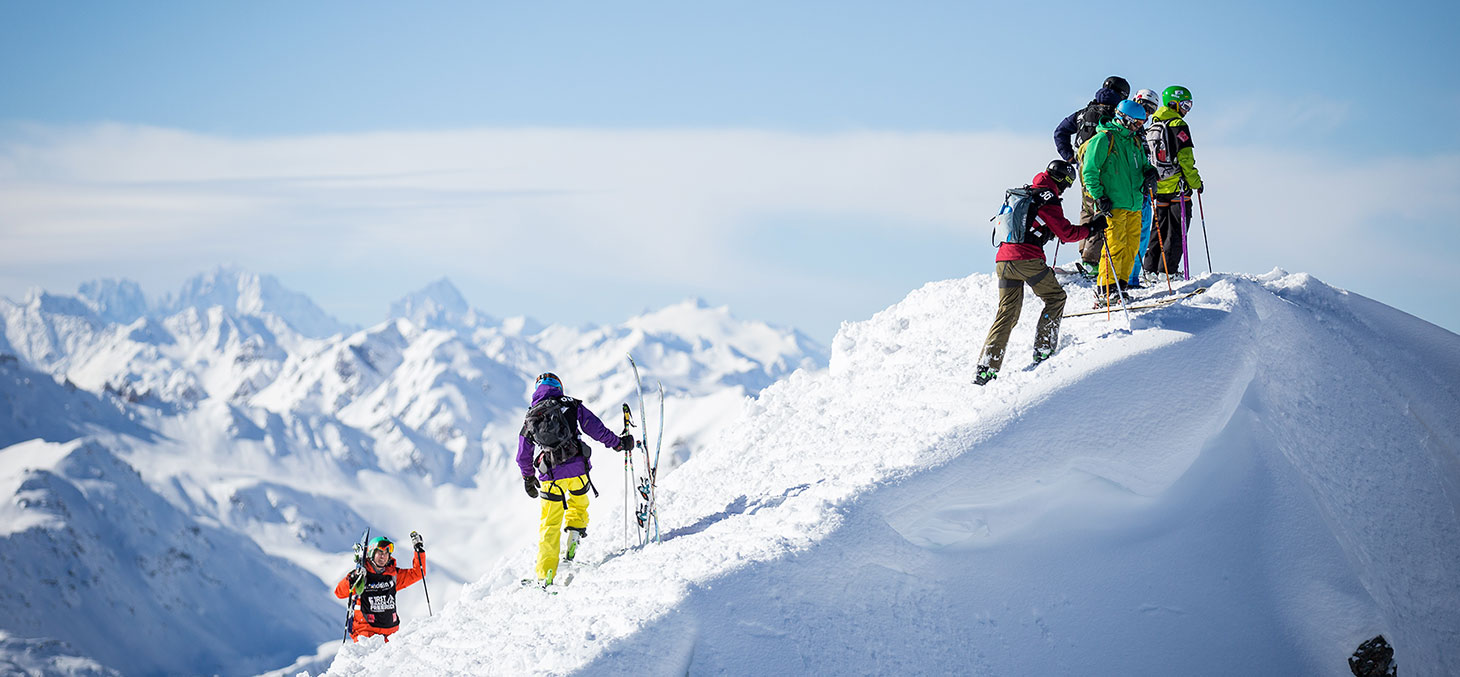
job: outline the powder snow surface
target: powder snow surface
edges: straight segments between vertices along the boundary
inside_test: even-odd
[[[329,670],[336,675],[467,674],[829,674],[1346,675],[1345,657],[1365,638],[1385,633],[1406,675],[1460,675],[1460,336],[1303,275],[1274,272],[1262,277],[1214,275],[1186,284],[1209,286],[1207,294],[1126,319],[1101,315],[1065,320],[1060,349],[1049,362],[1027,371],[1037,301],[1030,295],[1000,378],[984,388],[972,385],[973,363],[994,313],[994,281],[985,275],[930,284],[867,321],[842,326],[827,370],[798,372],[762,393],[730,431],[661,482],[662,543],[623,553],[622,491],[612,463],[600,463],[591,531],[576,580],[553,596],[518,584],[531,571],[533,551],[514,551],[434,618],[410,618],[388,645],[376,640],[344,648]],[[1071,286],[1071,309],[1089,305],[1089,291]]]

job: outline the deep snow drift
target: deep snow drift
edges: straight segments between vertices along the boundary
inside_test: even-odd
[[[1275,271],[1262,277],[1215,275],[1186,284],[1211,287],[1202,297],[1136,315],[1130,332],[1121,316],[1067,319],[1059,352],[1047,363],[1026,371],[1036,300],[1029,298],[1001,378],[984,388],[971,385],[972,364],[993,315],[995,294],[987,274],[930,284],[867,321],[842,326],[827,370],[801,371],[765,390],[738,423],[661,483],[664,542],[622,554],[620,502],[613,464],[600,461],[598,498],[576,581],[551,596],[517,583],[531,565],[530,550],[515,551],[433,618],[410,618],[391,643],[365,642],[340,652],[331,674],[868,674],[1345,674],[1347,653],[1376,632],[1389,637],[1405,675],[1460,675],[1460,350],[1460,336],[1308,277]],[[1070,307],[1089,303],[1089,291],[1075,288]]]

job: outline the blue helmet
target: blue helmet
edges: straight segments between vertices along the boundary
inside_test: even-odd
[[[1117,113],[1136,120],[1145,121],[1148,117],[1146,110],[1140,103],[1127,99],[1121,101],[1116,108]]]

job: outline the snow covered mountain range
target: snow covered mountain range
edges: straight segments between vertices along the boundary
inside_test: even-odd
[[[648,378],[663,381],[667,394],[666,469],[702,449],[763,388],[801,367],[823,368],[828,350],[798,332],[735,319],[725,310],[692,300],[605,327],[543,326],[528,318],[499,320],[470,307],[448,281],[440,280],[392,305],[390,319],[365,329],[347,327],[272,278],[225,267],[189,280],[178,293],[153,301],[132,282],[111,280],[85,283],[74,296],[35,291],[22,302],[0,299],[0,560],[20,575],[14,611],[0,621],[0,663],[23,671],[256,674],[316,653],[342,628],[343,608],[329,590],[348,565],[350,544],[364,526],[400,539],[413,528],[427,535],[433,602],[439,610],[504,554],[531,540],[536,503],[523,496],[512,456],[535,374],[552,369],[570,391],[607,418],[636,389],[624,355],[632,352]],[[425,601],[411,597],[401,611],[406,618],[427,616]]]
[[[994,311],[996,281],[987,275],[930,283],[869,320],[842,325],[827,370],[801,370],[763,391],[733,428],[660,483],[664,542],[624,552],[612,539],[584,541],[575,579],[552,596],[517,581],[534,556],[527,544],[499,562],[448,608],[411,624],[390,641],[346,646],[328,667],[330,675],[743,674],[1190,675],[1341,675],[1358,643],[1382,632],[1394,646],[1402,675],[1460,675],[1460,335],[1301,274],[1209,275],[1181,287],[1208,286],[1206,294],[1125,318],[1118,312],[1066,320],[1059,352],[1035,369],[1016,350],[998,379],[982,389],[971,384],[972,364]],[[1070,280],[1072,307],[1093,301],[1089,284]],[[1032,345],[1033,321],[1017,328],[1010,347]],[[622,508],[608,500],[593,519],[613,524]]]

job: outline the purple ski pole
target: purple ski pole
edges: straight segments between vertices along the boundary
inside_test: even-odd
[[[1181,204],[1182,230],[1182,259],[1184,280],[1190,280],[1190,271],[1187,240],[1187,204],[1189,200],[1189,196],[1183,191]]]

